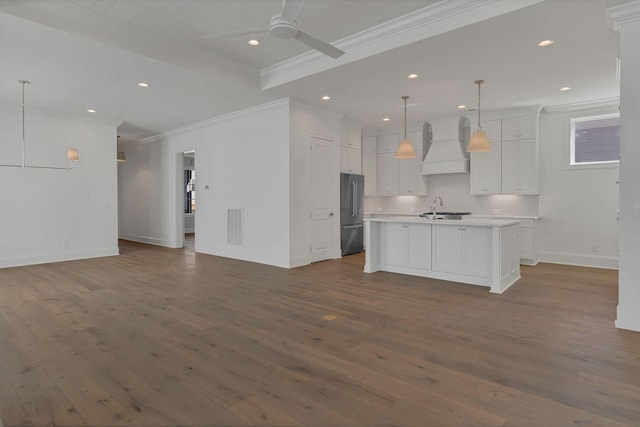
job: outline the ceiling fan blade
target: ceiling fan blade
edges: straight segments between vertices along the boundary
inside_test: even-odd
[[[200,36],[200,38],[207,40],[245,35],[249,35],[261,33],[266,33],[270,31],[270,28],[266,27],[260,28],[248,29],[226,32],[216,33],[212,33]]]
[[[312,48],[321,52],[333,58],[337,58],[346,53],[330,44],[316,38],[299,30],[295,36],[296,39]]]
[[[299,14],[301,10],[306,2],[306,0],[283,0],[283,6],[281,16],[289,20],[294,21]]]

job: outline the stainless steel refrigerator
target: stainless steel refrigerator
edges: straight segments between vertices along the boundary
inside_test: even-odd
[[[342,255],[347,255],[362,252],[363,248],[363,238],[364,228],[363,224],[364,210],[364,175],[344,174],[341,173],[341,189],[340,193],[341,205],[340,211],[341,237],[341,247]]]

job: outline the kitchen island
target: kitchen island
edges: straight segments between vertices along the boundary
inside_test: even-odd
[[[435,220],[419,217],[401,216],[365,218],[366,234],[368,238],[364,272],[387,271],[490,287],[492,293],[502,293],[520,278],[519,245],[519,221],[475,218],[456,220]]]

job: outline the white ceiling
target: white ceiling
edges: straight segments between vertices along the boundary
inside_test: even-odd
[[[373,127],[383,126],[381,117],[391,117],[391,123],[400,123],[402,116],[402,95],[410,95],[409,122],[458,114],[457,104],[475,107],[477,88],[472,81],[483,78],[483,110],[532,105],[554,105],[616,97],[620,88],[615,76],[618,35],[606,26],[606,7],[624,2],[620,0],[549,0],[535,4],[535,0],[306,0],[296,20],[301,29],[348,52],[337,61],[316,53],[294,40],[282,40],[260,33],[261,46],[249,47],[244,36],[205,39],[204,35],[268,26],[269,18],[281,10],[282,0],[0,0],[0,35],[0,104],[19,105],[21,78],[34,82],[27,89],[27,106],[88,116],[87,108],[96,108],[95,119],[124,122],[119,129],[124,141],[146,137],[215,116],[279,98],[289,96],[342,113]],[[557,41],[552,47],[538,48],[536,43],[549,37]],[[144,80],[152,87],[142,90],[135,85]],[[324,93],[333,96],[329,102],[319,100]],[[416,72],[420,78],[410,81],[406,75]],[[574,90],[558,92],[566,84]]]

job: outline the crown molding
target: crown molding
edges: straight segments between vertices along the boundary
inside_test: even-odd
[[[612,97],[610,98],[606,98],[579,102],[568,104],[550,106],[546,106],[542,109],[546,112],[551,114],[575,112],[579,111],[602,108],[618,108],[620,103],[620,97]]]
[[[338,59],[330,58],[316,51],[311,51],[260,70],[262,90],[270,89],[295,80],[371,56],[397,48],[506,13],[541,2],[542,0],[442,0],[442,1],[349,36],[332,44],[346,52]]]
[[[614,30],[619,32],[622,26],[629,23],[640,21],[640,1],[637,0],[632,2],[613,7],[607,9],[607,15],[610,24]]]
[[[148,143],[162,140],[164,138],[179,135],[223,122],[269,110],[285,106],[289,106],[291,102],[289,98],[284,98],[277,100],[251,107],[218,116],[180,127],[152,136],[136,140],[137,143]]]
[[[333,120],[341,121],[345,116],[341,114],[335,112],[324,108],[309,104],[294,98],[290,98],[290,103],[291,107],[308,112],[314,114],[321,115]]]

